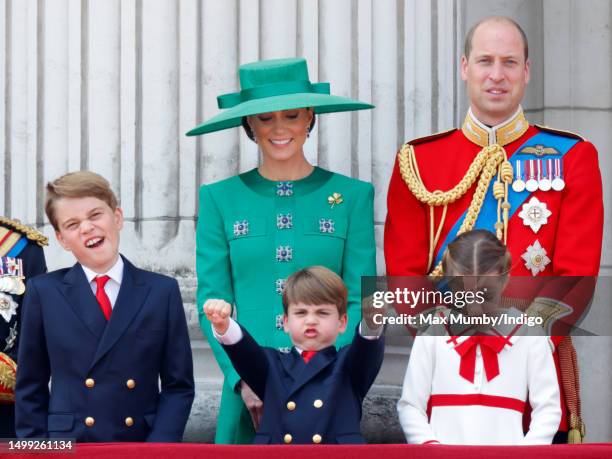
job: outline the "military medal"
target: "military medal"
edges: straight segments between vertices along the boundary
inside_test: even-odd
[[[538,188],[538,182],[535,177],[535,173],[534,160],[529,160],[529,178],[526,182],[525,186],[526,186],[527,191],[532,192],[536,191]]]
[[[16,278],[18,285],[16,293],[18,295],[23,295],[25,292],[25,283],[23,282],[23,278]]]
[[[9,330],[9,334],[5,340],[5,346],[4,350],[5,352],[11,349],[13,346],[16,340],[17,336],[17,321],[15,321],[12,326]]]
[[[540,201],[536,197],[532,197],[529,202],[522,205],[521,211],[519,214],[525,226],[530,226],[533,231],[537,233],[541,227],[547,223],[547,219],[551,216],[552,212],[548,210],[545,203]]]
[[[8,277],[4,277],[0,278],[0,291],[5,292],[12,293],[14,286],[11,278],[7,276]]]
[[[541,245],[537,239],[533,245],[528,246],[526,252],[520,256],[525,262],[525,267],[530,270],[533,276],[535,276],[540,272],[544,271],[545,267],[551,262],[550,258],[548,257],[545,249]]]
[[[22,294],[25,290],[24,284],[21,278],[17,277],[13,277],[12,281],[13,281],[14,288],[13,289],[14,293],[18,295]]]
[[[516,175],[515,179],[512,184],[512,190],[518,193],[525,191],[525,183],[522,179],[521,162],[522,161],[518,160],[516,162]]]
[[[23,260],[19,258],[7,257],[1,257],[0,268],[0,292],[5,292],[5,293],[21,295],[25,292],[25,288],[23,272]]]
[[[565,183],[562,177],[561,162],[560,158],[556,158],[554,161],[554,178],[551,185],[553,190],[558,191],[562,191],[565,187]]]
[[[539,189],[542,191],[548,191],[551,189],[552,185],[551,177],[552,161],[551,159],[547,159],[546,162],[540,160],[543,171],[542,176],[539,181]]]
[[[0,279],[0,292],[3,292],[11,294],[22,295],[25,291],[25,285],[22,278],[18,277],[9,276],[5,276]]]
[[[20,285],[19,278],[14,277],[10,277],[12,278],[9,278],[12,284],[11,291],[8,293],[12,293],[17,294],[17,293],[20,289]]]
[[[0,314],[4,319],[7,323],[10,322],[12,316],[16,315],[17,307],[18,306],[11,296],[5,293],[0,293]]]

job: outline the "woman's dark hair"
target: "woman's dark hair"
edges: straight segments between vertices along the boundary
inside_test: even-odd
[[[479,229],[466,232],[456,237],[447,247],[443,260],[443,271],[445,276],[480,275],[490,274],[495,275],[507,274],[511,266],[511,256],[508,250],[494,234],[486,230]]]
[[[255,141],[254,135],[248,123],[247,118],[248,117],[244,116],[241,121],[242,126],[246,134],[250,140]],[[310,133],[314,127],[316,122],[316,116],[313,111],[313,116],[308,131]]]

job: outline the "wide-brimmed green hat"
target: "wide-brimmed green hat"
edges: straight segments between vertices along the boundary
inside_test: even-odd
[[[241,125],[242,118],[246,116],[282,110],[312,107],[317,114],[333,112],[349,111],[375,108],[373,105],[352,99],[330,95],[330,83],[310,83],[306,61],[302,57],[259,61],[240,66],[239,73],[241,91],[218,96],[218,108],[226,110],[186,133],[190,137],[234,127]]]

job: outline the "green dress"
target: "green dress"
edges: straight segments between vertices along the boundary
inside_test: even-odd
[[[197,229],[197,303],[200,325],[225,376],[215,442],[226,444],[251,443],[254,435],[251,418],[242,401],[237,384],[240,379],[222,348],[212,334],[211,326],[203,312],[203,305],[207,299],[222,299],[235,305],[238,320],[261,345],[289,349],[292,343],[282,327],[282,291],[286,278],[299,269],[314,265],[322,265],[341,275],[349,291],[347,332],[339,337],[337,346],[349,344],[360,317],[360,277],[376,275],[373,211],[374,188],[371,184],[316,167],[308,177],[292,182],[277,182],[264,179],[256,169],[210,185],[203,185],[200,190],[200,208]]]

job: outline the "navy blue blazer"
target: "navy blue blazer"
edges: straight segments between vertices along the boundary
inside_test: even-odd
[[[284,443],[310,444],[315,443],[365,443],[359,428],[362,412],[362,402],[378,373],[384,356],[384,337],[374,340],[366,340],[357,331],[351,344],[338,350],[333,345],[321,350],[306,364],[295,347],[287,354],[274,349],[259,346],[243,327],[244,337],[236,344],[223,346],[239,375],[263,401],[263,413],[261,423],[254,440],[255,444]]]
[[[19,437],[75,438],[83,442],[151,441],[158,442],[177,442],[181,440],[194,397],[193,362],[185,315],[178,285],[175,279],[139,269],[124,258],[124,268],[122,284],[108,324],[79,264],[30,279],[24,300],[16,388],[16,432]]]

